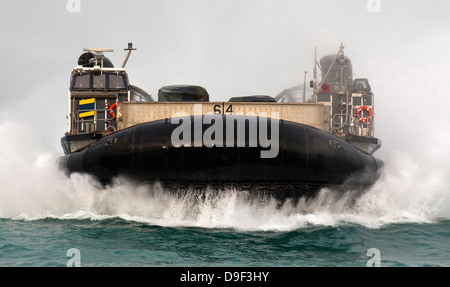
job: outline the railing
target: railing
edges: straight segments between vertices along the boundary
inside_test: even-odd
[[[333,115],[331,122],[332,128],[332,132],[336,134],[345,134],[347,133],[355,135],[361,136],[374,137],[374,125],[373,116],[368,116],[360,115],[355,113],[351,114],[340,113]]]
[[[71,113],[71,123],[72,121],[71,132],[72,134],[76,134],[91,133],[95,131],[116,131],[115,124],[115,120],[110,114],[111,110],[107,109],[95,109],[93,110],[79,110],[74,113]],[[91,112],[89,111],[94,111],[94,115],[87,118],[89,119],[84,118],[80,118],[80,113]],[[99,113],[104,113],[104,118],[98,118]]]

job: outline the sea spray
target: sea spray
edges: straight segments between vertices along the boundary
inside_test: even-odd
[[[316,225],[325,226],[337,226],[349,224],[356,224],[371,228],[378,228],[387,224],[410,222],[428,223],[441,217],[448,218],[449,189],[447,171],[437,167],[446,159],[432,158],[426,161],[418,159],[405,152],[398,151],[389,156],[382,177],[372,188],[356,198],[355,192],[351,190],[338,196],[332,190],[323,189],[314,198],[306,200],[279,202],[274,198],[254,198],[251,190],[241,191],[232,189],[199,191],[195,190],[173,193],[166,190],[159,184],[143,185],[119,177],[111,185],[103,186],[87,175],[75,174],[67,176],[57,169],[56,160],[59,154],[50,151],[44,152],[35,149],[28,143],[38,136],[34,130],[23,124],[11,123],[1,123],[0,132],[11,140],[2,142],[1,152],[0,195],[0,217],[31,220],[46,218],[102,220],[117,217],[127,220],[140,222],[151,225],[179,227],[188,226],[207,228],[228,228],[240,230],[287,231]],[[27,134],[27,140],[20,137],[23,133]]]

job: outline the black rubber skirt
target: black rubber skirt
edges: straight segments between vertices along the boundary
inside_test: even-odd
[[[81,151],[66,155],[59,159],[59,167],[69,173],[85,173],[93,175],[100,181],[106,183],[117,177],[122,176],[138,181],[147,182],[159,182],[172,185],[217,186],[221,185],[271,188],[280,189],[300,186],[304,189],[330,185],[350,185],[364,187],[372,185],[378,177],[382,161],[357,149],[342,139],[326,132],[306,125],[268,118],[219,115],[209,117],[205,116],[193,116],[155,121],[137,125],[108,135]]]

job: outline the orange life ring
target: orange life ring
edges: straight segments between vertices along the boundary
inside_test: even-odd
[[[373,115],[373,112],[371,108],[366,106],[361,106],[356,110],[356,114],[358,117],[359,121],[365,123],[369,122]],[[369,113],[369,116],[367,117],[363,117],[360,113],[363,109]]]
[[[116,119],[116,115],[114,111],[115,106],[116,108],[117,103],[113,103],[109,108],[110,112],[109,111],[110,116],[114,119]]]

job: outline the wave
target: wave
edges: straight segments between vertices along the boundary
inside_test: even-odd
[[[274,197],[256,198],[252,196],[251,191],[241,191],[229,189],[219,191],[207,190],[203,192],[193,191],[176,194],[167,191],[158,184],[146,185],[132,182],[119,178],[111,185],[104,187],[88,175],[73,174],[69,177],[58,171],[55,163],[59,154],[54,152],[42,152],[27,145],[37,136],[26,124],[4,123],[0,125],[0,133],[12,140],[1,142],[0,155],[3,160],[0,163],[0,217],[22,220],[38,220],[46,218],[54,218],[64,220],[101,220],[116,218],[153,225],[172,227],[228,228],[239,230],[274,231],[287,231],[314,226],[337,226],[355,224],[370,228],[380,228],[388,224],[409,222],[430,223],[442,218],[450,218],[450,193],[447,170],[442,168],[438,159],[432,159],[428,162],[420,162],[406,152],[398,151],[390,153],[380,180],[369,190],[355,198],[355,192],[351,190],[340,196],[328,189],[321,190],[316,197],[309,199],[301,199],[297,202],[287,201],[281,204]],[[27,139],[21,139],[19,135],[27,134]]]

